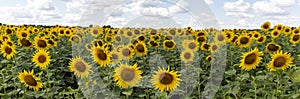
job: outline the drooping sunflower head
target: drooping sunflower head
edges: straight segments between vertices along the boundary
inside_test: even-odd
[[[199,44],[203,42],[206,42],[206,36],[200,36],[196,38],[196,40]]]
[[[34,91],[37,91],[44,86],[43,85],[39,80],[41,79],[34,76],[34,71],[32,70],[31,72],[27,72],[25,69],[24,72],[20,72],[18,76],[19,80],[31,89],[34,89]]]
[[[180,59],[185,63],[188,63],[193,61],[194,59],[194,52],[191,50],[186,50],[182,51],[180,55]]]
[[[22,38],[18,40],[18,44],[23,47],[27,49],[31,47],[33,45],[30,40],[25,38]]]
[[[1,52],[3,54],[3,58],[4,57],[9,60],[17,53],[15,46],[11,46],[6,43],[2,43],[4,44],[0,46]]]
[[[111,64],[111,53],[105,49],[104,49],[103,45],[102,47],[98,46],[97,47],[93,47],[92,52],[92,54],[94,61],[100,65],[100,67],[106,67],[106,66]]]
[[[141,78],[142,71],[137,67],[137,64],[135,64],[132,66],[130,66],[126,64],[120,64],[115,70],[115,74],[113,75],[114,79],[114,80],[117,84],[119,86],[123,88],[133,87],[134,86],[138,84]]]
[[[146,47],[145,43],[141,42],[137,42],[139,43],[135,44],[134,49],[135,49],[135,53],[139,56],[142,56],[147,55],[148,51],[147,47]]]
[[[167,70],[166,70],[163,68],[159,68],[159,70],[154,72],[156,73],[154,74],[153,74],[152,78],[151,78],[153,86],[155,87],[153,88],[160,90],[161,92],[166,91],[172,91],[176,89],[179,85],[181,80],[179,77],[180,77],[180,74],[176,74],[178,73],[175,71],[170,71],[169,66]]]
[[[274,52],[281,50],[281,46],[273,42],[271,42],[267,44],[265,50],[266,48],[266,51],[271,53]]]
[[[159,47],[159,43],[158,42],[154,40],[150,40],[148,43],[149,46],[152,47],[156,48]]]
[[[264,22],[261,26],[261,29],[264,31],[268,31],[270,29],[271,25],[272,24],[268,21]]]
[[[202,43],[201,46],[201,50],[205,51],[209,51],[211,46],[210,44],[206,43]]]
[[[70,71],[75,73],[76,76],[80,78],[84,78],[88,77],[90,69],[91,68],[89,64],[84,61],[80,56],[78,56],[76,57],[71,59],[70,63],[69,61],[69,65],[68,67]]]
[[[48,54],[50,53],[45,50],[40,50],[36,51],[37,52],[33,55],[32,62],[33,62],[37,65],[35,66],[41,67],[39,68],[43,69],[47,68],[51,61],[50,57],[51,58],[52,57]]]
[[[278,69],[284,70],[288,68],[293,62],[293,57],[292,59],[291,54],[286,52],[287,53],[283,53],[282,51],[278,51],[272,55],[272,61],[270,61],[267,67],[268,70],[273,71],[277,70]]]
[[[164,48],[168,50],[173,50],[175,48],[176,44],[173,40],[164,40],[163,45]]]
[[[242,69],[242,70],[246,70],[248,71],[256,68],[259,64],[262,58],[261,57],[263,54],[264,53],[257,50],[259,49],[255,48],[253,48],[255,49],[245,53],[241,56],[243,58],[239,61],[241,62],[239,67],[243,68]]]

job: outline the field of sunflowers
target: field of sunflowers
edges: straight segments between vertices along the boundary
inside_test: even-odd
[[[269,98],[273,99],[280,98],[300,98],[300,58],[300,32],[300,27],[291,27],[280,24],[273,25],[267,21],[261,24],[261,29],[226,29],[218,30],[213,28],[205,29],[193,29],[192,27],[180,28],[164,28],[160,29],[146,28],[135,28],[131,27],[115,28],[108,26],[73,27],[57,25],[53,26],[31,25],[14,25],[0,24],[0,95],[1,99],[14,98],[48,98],[52,99],[61,98],[98,98],[100,97],[128,99],[146,99],[185,98],[192,99],[207,98],[228,99],[233,98],[238,99]]]

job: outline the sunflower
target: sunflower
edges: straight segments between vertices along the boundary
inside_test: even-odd
[[[121,59],[128,60],[132,58],[134,54],[134,49],[133,51],[134,47],[132,48],[127,45],[125,46],[121,46],[120,49],[120,53]]]
[[[209,55],[204,59],[210,62],[211,64],[212,59],[211,55]]]
[[[108,50],[103,48],[105,47],[96,46],[98,47],[93,47],[92,52],[92,54],[94,61],[100,65],[100,67],[106,67],[106,66],[111,64],[111,53],[108,51],[106,51]]]
[[[15,46],[11,46],[6,43],[2,43],[4,44],[0,46],[1,52],[3,55],[3,57],[7,57],[5,58],[9,60],[17,53]]]
[[[271,42],[267,44],[265,48],[266,51],[269,52],[275,52],[281,50],[281,46],[273,42]]]
[[[116,50],[114,50],[111,52],[112,60],[115,64],[116,63],[120,61],[121,59],[120,53]]]
[[[261,44],[265,42],[266,40],[266,36],[262,36],[260,37],[256,40],[258,44]]]
[[[101,40],[95,40],[93,41],[92,42],[93,46],[96,47],[100,46],[101,48],[104,44],[105,43]]]
[[[58,28],[58,36],[64,36],[65,35],[65,31],[64,28],[60,28],[59,30]]]
[[[27,72],[25,69],[24,72],[20,72],[18,76],[19,80],[31,89],[34,89],[34,91],[37,91],[44,86],[43,85],[39,80],[41,79],[34,76],[34,71],[32,70],[31,72]]]
[[[151,34],[150,39],[155,40],[160,40],[161,36],[160,38],[160,35],[152,35]]]
[[[149,46],[152,47],[156,48],[159,47],[159,43],[154,40],[150,40],[148,43]]]
[[[257,48],[254,48],[254,50],[252,50],[249,52],[243,53],[242,58],[240,61],[241,62],[239,67],[243,68],[242,69],[242,70],[246,70],[248,71],[252,69],[254,69],[258,66],[261,61],[262,58],[261,57],[263,54],[263,52],[259,52]]]
[[[180,56],[181,60],[185,63],[192,62],[194,58],[194,54],[192,50],[185,50],[181,52]]]
[[[17,33],[17,37],[20,38],[27,38],[27,40],[30,36],[31,35],[27,32],[25,31],[21,31]]]
[[[272,30],[271,34],[272,38],[278,38],[280,36],[281,32],[280,31],[275,29],[276,30]]]
[[[209,44],[211,45],[210,48],[211,53],[213,53],[217,51],[219,49],[220,45],[219,43],[211,43],[213,44]]]
[[[300,39],[300,34],[292,34],[290,37],[290,41],[289,39],[290,43],[295,44],[299,43]]]
[[[121,35],[118,35],[114,36],[114,42],[119,43],[123,42],[122,41],[122,39]]]
[[[230,41],[231,43],[231,39],[232,40],[234,36],[233,32],[227,31],[225,32],[224,33],[225,41],[229,43]]]
[[[128,31],[124,31],[126,32],[123,34],[126,38],[131,39],[134,37],[134,33],[130,30],[126,30]]]
[[[274,30],[275,29],[279,31],[282,31],[284,28],[282,24],[278,24],[274,26]]]
[[[141,56],[147,55],[147,53],[148,51],[146,46],[145,43],[141,42],[138,42],[137,45],[136,43],[134,47],[136,55]]]
[[[154,74],[153,74],[152,78],[151,78],[153,86],[155,87],[153,88],[160,90],[161,92],[166,91],[172,91],[176,89],[179,86],[181,79],[179,78],[180,76],[181,75],[176,73],[178,72],[174,71],[170,71],[170,70],[169,66],[167,70],[166,70],[163,68],[159,68],[159,70],[154,72],[156,73]]]
[[[264,31],[268,31],[269,30],[271,26],[269,25],[271,25],[269,21],[264,22],[261,26],[261,29]]]
[[[36,51],[37,52],[33,55],[32,62],[33,62],[37,65],[36,66],[40,67],[42,69],[48,68],[46,67],[49,65],[51,61],[50,57],[51,59],[51,56],[49,56],[49,52],[48,52],[44,50],[40,50]]]
[[[261,36],[260,32],[254,31],[253,33],[253,37],[252,38],[256,40],[258,40]]]
[[[252,41],[253,40],[249,37],[245,35],[241,35],[241,37],[240,35],[237,41],[239,47],[241,48],[245,48],[251,45]]]
[[[207,42],[206,41],[206,36],[200,36],[196,38],[197,43]]]
[[[215,36],[214,40],[217,42],[221,42],[225,41],[225,35],[224,37],[223,33],[217,33]]]
[[[69,42],[71,42],[73,44],[77,44],[81,42],[82,41],[80,37],[77,35],[72,35],[71,37],[70,35]]]
[[[73,34],[72,30],[68,28],[67,27],[64,31],[66,32],[64,34],[67,36],[72,36]]]
[[[52,39],[48,39],[47,42],[48,45],[49,43],[49,47],[55,47],[57,45],[56,41]]]
[[[193,40],[185,40],[182,42],[182,46],[185,50],[186,49],[193,51],[197,51],[199,48],[198,44],[199,46],[198,42],[196,42]]]
[[[164,48],[168,50],[173,50],[175,48],[176,44],[173,40],[164,40],[163,45]]]
[[[91,68],[89,64],[84,61],[79,55],[78,57],[74,58],[73,57],[69,63],[69,66],[68,67],[71,72],[74,72],[77,77],[84,78],[88,77],[90,69]]]
[[[292,29],[288,26],[284,26],[284,33],[285,35],[289,35],[292,31]]]
[[[100,33],[100,31],[98,27],[94,27],[90,29],[90,32],[92,36],[97,37]]]
[[[18,40],[18,44],[23,47],[27,49],[28,49],[33,45],[30,40],[29,40],[25,38],[22,38]]]
[[[41,50],[47,50],[49,48],[47,42],[47,40],[43,37],[35,37],[34,40],[35,40],[34,44],[36,49]]]
[[[176,30],[174,29],[168,29],[167,31],[168,35],[176,36],[176,34],[178,34]]]
[[[278,51],[272,55],[272,61],[270,61],[267,67],[267,69],[271,70],[269,71],[274,71],[278,69],[284,70],[288,68],[290,65],[291,64],[293,63],[293,57],[292,59],[291,54],[286,52],[287,53],[283,53],[282,51]]]
[[[296,28],[293,30],[293,34],[299,34],[300,30],[300,28]]]
[[[201,46],[201,50],[205,51],[209,51],[211,46],[209,45],[211,44],[206,43],[202,43]]]
[[[0,41],[4,41],[9,40],[10,41],[11,40],[10,35],[4,34],[0,34]]]
[[[114,81],[116,81],[118,86],[121,86],[119,87],[125,88],[132,87],[138,84],[141,78],[142,71],[138,69],[140,68],[136,66],[138,65],[136,64],[132,65],[134,66],[129,66],[126,64],[120,64],[115,70],[115,74],[113,75],[114,79]]]
[[[92,48],[91,44],[87,44],[89,43],[85,44],[85,46],[86,50],[91,51],[92,51]]]

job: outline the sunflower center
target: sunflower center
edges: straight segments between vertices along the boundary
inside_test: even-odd
[[[290,32],[290,29],[285,29],[285,32]]]
[[[170,48],[173,47],[174,43],[170,41],[169,41],[165,43],[166,47]]]
[[[22,33],[21,37],[22,36],[23,37],[27,37],[27,33]]]
[[[189,53],[185,53],[184,56],[185,59],[190,59],[191,58],[191,54]]]
[[[38,61],[41,63],[47,62],[45,61],[47,60],[45,55],[41,55],[38,57]]]
[[[254,34],[254,37],[257,38],[260,36],[258,34]]]
[[[193,43],[189,43],[188,46],[190,49],[195,49],[196,48],[196,44],[192,42]]]
[[[274,62],[274,66],[277,67],[282,67],[284,64],[285,66],[286,60],[284,57],[279,57],[275,59]]]
[[[12,32],[12,30],[10,29],[6,29],[6,33],[9,34],[13,33]]]
[[[81,62],[77,62],[75,65],[75,67],[79,72],[83,72],[87,69],[86,68],[85,64]]]
[[[247,44],[249,42],[249,38],[245,37],[242,37],[240,41],[242,45],[243,44]]]
[[[218,39],[219,41],[223,41],[224,40],[224,36],[222,35],[218,35]]]
[[[218,46],[214,45],[212,46],[212,50],[215,50],[213,51],[217,50]]]
[[[204,36],[205,34],[201,32],[200,33],[199,32],[197,36]]]
[[[118,55],[116,54],[112,54],[112,59],[116,59],[114,60],[118,59]]]
[[[274,44],[270,44],[267,48],[271,51],[276,51],[280,48]]]
[[[138,39],[141,41],[144,41],[145,39],[145,37],[144,36],[140,36]]]
[[[115,41],[121,41],[121,39],[118,35],[115,39],[117,40]]]
[[[53,40],[48,40],[48,44],[53,45],[54,45],[54,44]]]
[[[197,40],[199,42],[204,42],[205,40],[206,39],[202,36],[200,37],[198,37]]]
[[[171,74],[167,73],[164,73],[160,75],[159,80],[160,78],[160,83],[166,85],[168,85],[172,83],[173,81],[173,76]]]
[[[296,34],[300,33],[299,32],[299,30],[297,29],[293,32]]]
[[[136,34],[140,34],[140,31],[138,30],[134,30],[135,35]]]
[[[93,34],[97,35],[98,34],[98,30],[93,30]]]
[[[38,40],[37,44],[39,47],[43,47],[43,48],[47,46],[47,42],[43,40]]]
[[[205,49],[209,49],[210,46],[208,44],[204,44],[204,46],[203,46]]]
[[[37,81],[33,78],[34,77],[30,75],[26,75],[24,78],[25,83],[29,85],[30,86],[36,86],[37,85]]]
[[[170,34],[173,35],[177,34],[176,33],[175,30],[170,30]]]
[[[7,54],[11,54],[12,53],[12,49],[10,47],[6,46],[5,49],[5,53]]]
[[[129,56],[131,54],[130,50],[126,48],[127,49],[123,49],[122,52],[122,54],[125,56]]]
[[[273,35],[276,36],[278,35],[278,32],[276,31],[274,31]]]
[[[128,31],[130,32],[127,32],[128,37],[129,36],[132,36],[132,32]]]
[[[106,60],[107,59],[107,55],[106,54],[103,50],[100,49],[96,52],[98,52],[97,57],[102,60]]]
[[[269,27],[269,25],[268,24],[264,24],[263,27],[263,29],[268,29]]]
[[[283,28],[280,26],[278,26],[277,29],[280,30]]]
[[[144,45],[137,45],[136,48],[138,52],[144,52],[145,50],[143,46]]]
[[[295,41],[299,40],[300,36],[300,35],[294,35],[293,37],[293,41]]]
[[[121,71],[121,76],[122,80],[126,81],[130,81],[133,80],[135,75],[133,70],[128,68],[125,68],[125,69]]]
[[[262,37],[261,37],[257,40],[260,42],[261,42],[265,39]]]
[[[252,53],[248,55],[245,57],[245,63],[248,64],[253,64],[255,62],[256,58],[257,57],[255,53]]]

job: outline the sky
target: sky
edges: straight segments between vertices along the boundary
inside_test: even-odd
[[[25,24],[48,25],[53,25],[58,24],[66,26],[87,26],[91,24],[96,25],[110,25],[114,27],[147,27],[156,28],[179,27],[206,28],[212,27],[219,28],[236,28],[255,29],[260,28],[260,26],[263,22],[267,21],[271,22],[271,25],[281,24],[296,27],[300,26],[300,12],[296,10],[300,8],[300,0],[0,0],[0,23],[18,25]]]

